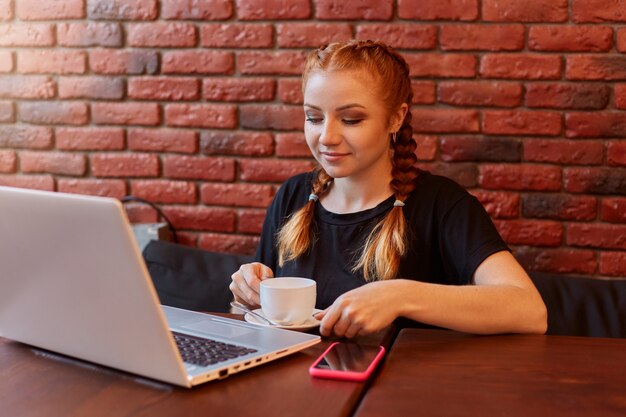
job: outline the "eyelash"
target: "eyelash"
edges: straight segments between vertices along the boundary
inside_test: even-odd
[[[364,119],[342,119],[343,123],[349,126],[353,126],[358,124]],[[313,118],[306,118],[305,121],[313,124],[317,124],[319,123],[324,119]]]

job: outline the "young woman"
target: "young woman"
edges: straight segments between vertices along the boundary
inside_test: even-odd
[[[317,280],[317,307],[325,310],[319,314],[321,334],[349,337],[379,331],[400,317],[461,331],[481,334],[514,332],[544,333],[547,325],[547,314],[542,299],[524,270],[513,257],[481,205],[473,196],[452,181],[417,169],[410,111],[412,96],[408,65],[400,55],[383,43],[368,41],[348,41],[323,47],[308,55],[303,75],[305,138],[320,167],[313,172],[295,176],[285,182],[268,209],[255,262],[244,265],[233,275],[230,287],[236,300],[252,306],[259,305],[259,282],[277,276],[304,276]]]

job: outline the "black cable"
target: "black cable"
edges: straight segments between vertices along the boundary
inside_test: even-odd
[[[168,217],[162,212],[160,208],[153,203],[149,201],[139,197],[130,195],[122,198],[121,201],[122,203],[135,202],[145,204],[153,208],[164,221],[165,221],[175,243],[179,243],[176,231]]]

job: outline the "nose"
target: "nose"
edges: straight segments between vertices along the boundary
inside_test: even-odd
[[[327,118],[325,121],[320,135],[319,142],[324,145],[328,146],[337,144],[341,142],[341,136],[340,125],[334,121],[330,118]]]

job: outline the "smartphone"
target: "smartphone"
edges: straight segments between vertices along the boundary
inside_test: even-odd
[[[385,351],[384,347],[380,346],[365,346],[352,343],[335,342],[310,366],[309,371],[310,375],[316,377],[352,381],[364,381],[370,376],[378,363],[384,355]]]

